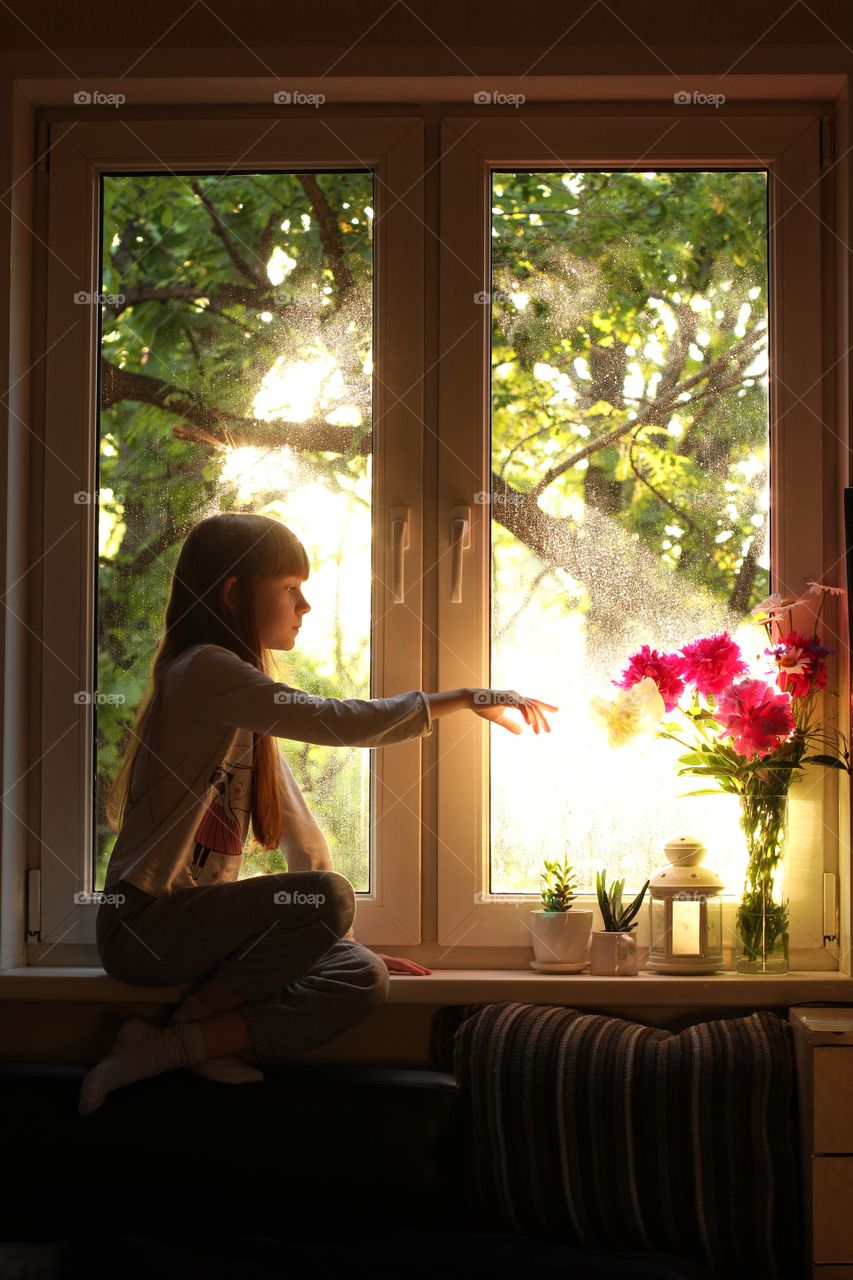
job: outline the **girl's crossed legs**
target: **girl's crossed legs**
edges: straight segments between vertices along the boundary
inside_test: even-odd
[[[209,1057],[239,1050],[246,1027],[258,1061],[270,1063],[288,1061],[308,1049],[319,1046],[362,1019],[386,998],[389,982],[387,966],[375,953],[353,940],[341,941],[354,919],[355,895],[349,880],[334,871],[263,875],[225,884],[189,887],[156,898],[121,880],[110,891],[124,896],[123,903],[102,902],[97,919],[98,949],[106,972],[122,982],[155,986],[195,980],[195,990],[216,1017],[204,1019]],[[245,1028],[234,1015],[228,1018],[227,1009],[239,1009]]]

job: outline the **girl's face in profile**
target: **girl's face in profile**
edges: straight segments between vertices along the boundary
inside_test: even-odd
[[[254,605],[261,645],[274,650],[290,650],[295,647],[303,617],[311,608],[301,589],[304,579],[296,575],[284,575],[256,579],[254,586]]]

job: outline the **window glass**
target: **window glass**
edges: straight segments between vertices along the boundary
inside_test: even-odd
[[[104,815],[104,799],[118,766],[125,731],[144,692],[162,627],[170,579],[183,538],[196,521],[217,510],[257,512],[279,519],[299,536],[310,556],[311,573],[303,588],[312,607],[293,651],[276,654],[279,678],[322,696],[369,697],[372,416],[373,174],[369,171],[297,173],[267,172],[104,175],[102,180],[99,477],[97,636],[95,887],[100,890],[115,836]],[[279,741],[328,839],[335,866],[361,892],[369,890],[369,752]],[[287,869],[283,854],[253,848],[251,832],[241,876]]]
[[[766,645],[765,632],[748,621],[749,611],[769,593],[768,262],[767,180],[765,171],[557,171],[493,172],[491,201],[491,479],[482,500],[491,502],[491,687],[514,689],[559,705],[550,736],[542,735],[522,751],[514,734],[491,733],[491,892],[538,893],[542,858],[568,853],[578,870],[578,890],[595,894],[595,869],[606,867],[609,879],[624,877],[627,896],[664,862],[663,846],[676,835],[696,834],[709,848],[705,862],[724,878],[728,895],[740,892],[744,863],[735,796],[679,797],[702,783],[676,775],[677,744],[648,737],[612,749],[588,710],[592,694],[611,695],[630,654],[644,643],[668,651],[711,631],[727,629],[752,657]]]

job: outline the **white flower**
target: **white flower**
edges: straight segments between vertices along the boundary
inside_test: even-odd
[[[664,701],[654,680],[647,675],[628,689],[619,689],[612,700],[596,695],[590,701],[591,710],[607,729],[609,745],[620,746],[661,720],[665,711]]]
[[[783,595],[777,592],[772,594],[755,606],[751,613],[755,615],[765,615],[769,618],[774,618],[785,610],[801,602],[804,597],[798,597],[790,595]]]

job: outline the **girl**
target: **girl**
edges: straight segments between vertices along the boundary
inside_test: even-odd
[[[178,557],[153,674],[107,802],[107,817],[119,830],[107,869],[105,891],[97,916],[97,944],[104,970],[119,981],[141,985],[193,984],[165,1029],[134,1018],[122,1024],[110,1054],[87,1074],[81,1087],[79,1111],[88,1115],[114,1088],[181,1066],[230,1084],[264,1079],[256,1064],[287,1061],[361,1020],[387,997],[389,972],[430,973],[423,965],[371,951],[352,937],[356,895],[347,879],[333,870],[329,849],[275,737],[326,745],[380,747],[431,734],[435,717],[466,708],[519,734],[522,726],[506,717],[507,706],[516,706],[536,733],[550,730],[541,708],[558,709],[511,692],[465,689],[429,694],[416,690],[373,700],[316,698],[270,677],[268,650],[292,650],[309,605],[300,587],[310,574],[308,556],[295,534],[275,520],[255,514],[221,513],[202,520],[189,533]],[[255,837],[265,849],[283,849],[288,872],[237,879],[250,818]]]

